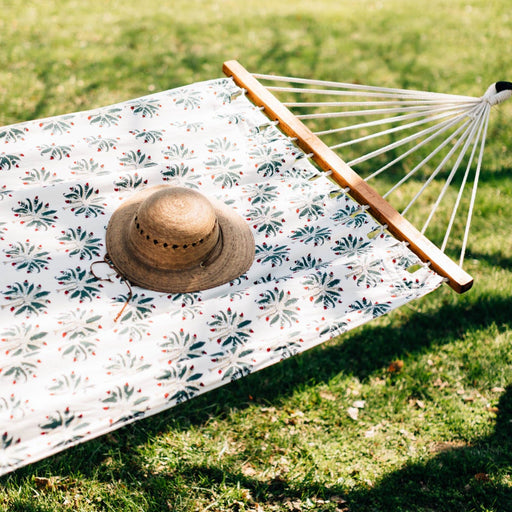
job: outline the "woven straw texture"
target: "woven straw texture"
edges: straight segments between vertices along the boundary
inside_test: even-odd
[[[253,235],[246,221],[220,201],[210,200],[195,190],[167,185],[160,185],[143,190],[125,202],[112,215],[106,233],[107,252],[114,265],[129,282],[156,291],[179,293],[194,292],[215,287],[237,278],[248,270],[253,262],[255,250]]]

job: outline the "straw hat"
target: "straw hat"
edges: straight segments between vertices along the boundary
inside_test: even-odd
[[[183,293],[204,290],[229,282],[247,271],[253,262],[255,250],[253,235],[245,220],[221,202],[208,199],[195,190],[167,185],[158,185],[135,194],[114,212],[107,227],[106,238],[107,253],[116,269],[131,283],[146,288],[163,292]]]

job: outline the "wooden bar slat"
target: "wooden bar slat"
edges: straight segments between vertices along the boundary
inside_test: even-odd
[[[341,187],[350,189],[350,194],[358,203],[369,206],[370,213],[382,224],[386,224],[389,230],[397,239],[408,242],[410,248],[422,261],[430,263],[432,269],[442,276],[447,278],[449,286],[460,294],[469,290],[473,283],[472,277],[446,255],[403,217],[336,154],[315,135],[290,111],[236,60],[224,62],[223,70],[226,75],[233,78],[236,84],[247,91],[248,96],[258,107],[264,107],[265,114],[272,120],[279,121],[279,126],[286,135],[297,138],[297,145],[307,154],[312,153],[314,162],[323,170],[332,172],[332,177]]]

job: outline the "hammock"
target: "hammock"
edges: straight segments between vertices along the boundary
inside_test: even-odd
[[[306,139],[290,140],[287,124],[294,125],[293,137],[301,136],[302,123],[275,102],[279,127],[262,112],[261,103],[243,81],[256,79],[246,75],[198,83],[94,110],[1,127],[0,252],[3,270],[0,276],[0,475],[158,412],[310,348],[433,291],[445,281],[461,292],[470,286],[471,278],[404,220],[379,196],[362,196],[371,189],[333,153],[317,152]],[[122,201],[140,189],[162,183],[190,187],[223,201],[248,220],[256,240],[256,257],[251,269],[237,280],[205,292],[169,295],[134,287],[130,297],[125,283],[105,266],[91,266],[105,255],[104,234],[109,217]],[[331,175],[320,170],[312,160],[332,171]],[[227,69],[240,65],[226,62]]]

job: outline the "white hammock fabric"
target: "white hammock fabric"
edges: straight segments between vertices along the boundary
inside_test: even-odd
[[[314,166],[241,92],[231,79],[216,79],[94,110],[0,128],[0,261],[0,475],[162,410],[314,346],[436,289],[443,279],[420,263],[417,257],[393,237]],[[168,295],[133,287],[133,297],[116,323],[115,319],[127,299],[127,287],[105,265],[93,267],[96,274],[110,275],[111,282],[96,280],[90,265],[103,257],[105,228],[112,212],[136,190],[164,182],[199,189],[203,194],[223,201],[239,212],[252,227],[256,243],[256,258],[249,272],[233,282],[201,293]]]

